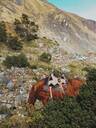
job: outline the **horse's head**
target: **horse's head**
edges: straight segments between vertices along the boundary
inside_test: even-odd
[[[34,105],[36,100],[38,96],[38,94],[43,88],[47,83],[48,81],[48,77],[45,78],[39,81],[31,87],[31,89],[29,93],[28,102],[29,104],[33,104]]]

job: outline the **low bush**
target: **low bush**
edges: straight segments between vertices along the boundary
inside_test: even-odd
[[[34,21],[31,21],[29,17],[27,16],[29,15],[23,14],[22,15],[21,20],[15,19],[14,23],[15,27],[15,30],[16,32],[20,37],[21,38],[24,40],[31,41],[37,39],[38,39],[38,34],[37,34],[39,27],[40,26],[36,25]]]
[[[13,37],[11,35],[8,39],[8,42],[6,43],[8,47],[12,49],[13,50],[21,50],[23,46],[21,42],[19,41],[17,37]]]
[[[7,68],[11,68],[13,65],[13,67],[17,67],[21,68],[22,67],[26,67],[30,65],[28,61],[26,56],[23,54],[21,54],[17,56],[7,56],[4,62],[4,64]]]
[[[46,62],[50,62],[52,58],[51,54],[47,53],[46,54],[45,52],[41,54],[39,58],[40,60]]]
[[[6,42],[7,36],[6,30],[6,26],[4,22],[2,20],[0,23],[0,42]]]
[[[43,115],[44,117],[41,124],[42,124],[42,128],[95,128],[96,126],[96,76],[96,69],[88,69],[87,77],[87,81],[86,85],[83,85],[80,91],[80,95],[76,97],[65,97],[64,100],[61,101],[61,100],[49,102],[45,108],[43,112]]]

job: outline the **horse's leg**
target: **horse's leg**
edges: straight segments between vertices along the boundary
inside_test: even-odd
[[[43,98],[42,103],[44,106],[47,104],[48,100],[44,99]]]
[[[42,103],[44,106],[48,103],[49,97],[50,96],[46,97],[45,97],[41,99]]]

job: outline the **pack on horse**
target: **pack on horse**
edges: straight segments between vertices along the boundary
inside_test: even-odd
[[[84,82],[84,81],[78,78],[76,78],[68,80],[68,82],[66,86],[64,85],[63,84],[65,83],[62,83],[62,86],[59,85],[61,84],[57,84],[55,87],[51,87],[51,92],[50,91],[50,86],[48,86],[48,84],[50,77],[47,77],[39,81],[34,85],[32,87],[29,93],[28,102],[30,104],[34,105],[37,99],[40,101],[42,101],[43,105],[46,105],[50,98],[50,97],[54,100],[59,99],[63,99],[65,95],[68,96],[75,96],[79,94],[79,90],[81,86]],[[51,94],[49,93],[53,93]]]

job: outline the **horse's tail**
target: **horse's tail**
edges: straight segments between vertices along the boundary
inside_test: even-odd
[[[32,86],[32,87],[29,93],[28,102],[29,104],[33,104],[33,106],[36,100],[36,96],[35,96],[36,94],[36,90],[35,86]]]

